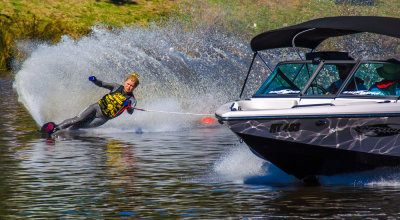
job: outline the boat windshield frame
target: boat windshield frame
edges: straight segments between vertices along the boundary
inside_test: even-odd
[[[351,79],[353,75],[355,70],[358,68],[360,61],[350,60],[322,60],[319,64],[318,68],[315,70],[311,79],[309,79],[307,84],[300,94],[300,96],[304,98],[305,97],[326,98],[334,98],[339,96],[344,89]],[[331,66],[338,65],[354,65],[348,70],[346,78],[344,79],[339,87],[336,92],[332,93],[318,94],[307,94],[308,89],[309,89],[314,86],[313,82],[317,79],[317,77],[323,74],[321,72],[326,68],[324,67],[329,65]],[[338,71],[333,73],[338,74]]]
[[[369,83],[373,74],[377,75],[376,69],[381,66],[386,65],[393,65],[392,62],[377,60],[322,60],[317,63],[310,60],[294,60],[292,61],[287,61],[279,62],[272,73],[268,77],[260,87],[258,91],[251,97],[255,98],[266,97],[270,98],[275,97],[280,98],[284,97],[309,98],[355,98],[353,97],[362,98],[371,98],[375,99],[380,98],[390,98],[399,99],[400,95],[397,91],[396,94],[379,94],[369,91],[372,86],[370,82],[368,88],[361,89],[349,90],[351,84],[355,84],[357,87],[357,82],[361,82],[364,83],[364,78],[358,78],[363,74],[367,77]],[[329,66],[336,66],[337,71],[334,75],[338,75],[338,66],[342,65],[352,65],[347,72],[347,77],[342,79],[337,89],[334,93],[329,93],[321,89],[322,92],[315,94],[310,94],[309,89],[316,86],[315,80],[322,75],[323,69]],[[294,82],[297,78],[304,67],[304,65],[314,65],[313,70],[303,87],[299,89]],[[298,73],[291,74],[295,77],[291,81],[280,69],[285,65],[293,65],[295,64],[303,65],[298,69]],[[271,89],[266,95],[262,90],[267,91],[278,75],[280,76],[280,80],[285,82],[288,87],[274,92]],[[370,70],[366,71],[364,66],[370,66]],[[374,83],[378,83],[378,76],[375,76],[375,80]],[[363,67],[366,73],[359,73]],[[333,85],[334,80],[332,79],[329,84]],[[296,91],[291,88],[298,88]],[[326,89],[326,83],[324,85]]]
[[[357,64],[344,82],[342,86],[336,95],[336,97],[343,98],[352,98],[379,99],[394,99],[398,100],[400,97],[400,63],[387,60],[386,61],[380,60],[360,60]],[[376,85],[381,82],[385,81],[383,73],[379,73],[379,69],[386,65],[392,66],[395,65],[398,71],[397,74],[391,74],[396,76],[396,79],[393,81],[397,81],[397,87],[390,95],[390,92],[386,93],[382,92],[382,90],[376,94]],[[345,91],[351,80],[356,78],[360,78],[366,82],[364,82],[368,92],[358,92],[354,93]],[[366,69],[370,70],[368,73],[362,72]],[[362,74],[366,74],[367,78],[362,76]]]
[[[260,89],[252,96],[255,97],[274,97],[278,96],[291,97],[297,97],[301,93],[302,89],[297,86],[293,81],[295,81],[299,76],[301,71],[302,71],[305,65],[308,70],[307,66],[310,65],[314,65],[311,60],[294,60],[292,61],[287,61],[279,62],[275,67],[275,68],[260,87]],[[290,91],[288,90],[280,92],[282,93],[264,94],[258,94],[263,87],[268,88],[272,84],[274,80],[278,75],[281,76],[282,80],[286,82],[291,88],[295,88],[297,89],[296,93],[290,93]],[[293,79],[289,79],[279,68],[285,65],[293,65],[291,64],[295,65],[299,64],[299,66],[301,66],[295,74],[294,72],[294,77]],[[309,78],[313,77],[315,71],[313,71],[309,74]]]

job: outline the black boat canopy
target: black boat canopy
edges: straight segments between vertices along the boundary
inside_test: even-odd
[[[295,36],[294,42],[296,47],[301,47],[314,49],[323,41],[328,38],[364,32],[367,32],[379,34],[400,38],[400,18],[369,16],[340,16],[336,17],[329,17],[312,20],[296,25],[278,29],[265,32],[258,35],[251,40],[251,47],[253,51],[258,51],[262,50],[286,47],[292,47],[292,41]]]

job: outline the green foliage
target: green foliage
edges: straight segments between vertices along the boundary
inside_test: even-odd
[[[6,68],[10,66],[10,55],[12,50],[12,46],[14,38],[14,34],[10,27],[11,25],[10,19],[4,16],[1,16],[0,21],[0,68],[3,72]]]
[[[0,4],[0,69],[4,70],[6,69],[10,70],[10,62],[11,58],[24,59],[24,55],[14,47],[16,40],[21,39],[29,39],[43,41],[50,43],[56,43],[60,40],[61,36],[66,34],[73,38],[79,38],[90,33],[91,27],[98,24],[103,24],[111,28],[116,27],[121,27],[133,24],[146,24],[152,20],[157,20],[163,17],[168,16],[173,5],[178,0],[157,0],[153,1],[143,0],[130,1],[130,0],[121,1],[105,0],[50,0],[46,1],[30,0],[3,0]]]
[[[206,24],[220,31],[225,31],[230,34],[235,35],[247,41],[257,34],[264,31],[279,28],[317,18],[330,16],[349,15],[367,15],[399,17],[400,1],[396,0],[376,0],[372,6],[346,3],[351,1],[341,1],[338,5],[336,0],[118,0],[49,0],[45,1],[33,0],[3,0],[0,4],[0,69],[10,68],[9,62],[12,57],[25,58],[14,47],[15,39],[29,39],[45,41],[51,43],[57,43],[62,35],[66,34],[73,38],[79,38],[90,33],[90,27],[98,24],[102,24],[109,28],[120,27],[135,24],[145,25],[152,21],[160,21],[172,17],[184,21],[189,25]]]
[[[223,26],[228,30],[235,34],[248,40],[252,37],[261,32],[296,24],[312,19],[324,17],[352,15],[375,16],[383,16],[400,17],[399,13],[400,9],[400,1],[396,0],[375,0],[375,5],[348,4],[352,1],[342,1],[341,5],[334,0],[238,0],[200,0],[191,2],[186,6],[199,11],[206,11],[207,15],[203,16],[199,13],[195,13],[191,12],[195,17],[200,15],[203,20],[210,20],[210,24],[217,19],[220,23],[218,25]]]

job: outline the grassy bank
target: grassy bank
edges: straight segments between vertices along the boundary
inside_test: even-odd
[[[368,1],[354,0],[228,0],[48,0],[44,1],[36,0],[3,0],[0,4],[0,68],[4,70],[10,67],[10,60],[14,57],[24,58],[14,46],[17,39],[28,39],[44,41],[51,43],[55,43],[59,41],[62,35],[68,35],[76,39],[90,33],[90,27],[99,24],[103,24],[109,27],[120,27],[132,24],[140,24],[145,25],[150,21],[158,20],[172,16],[191,21],[187,24],[205,23],[208,25],[235,35],[246,40],[263,31],[290,25],[321,17],[344,15],[370,15],[400,17],[400,0],[372,0]],[[372,4],[354,4],[354,2],[372,2]]]
[[[10,68],[10,61],[12,57],[21,56],[14,46],[17,39],[30,39],[55,43],[59,41],[62,35],[66,34],[74,38],[78,38],[90,33],[90,27],[99,24],[103,24],[110,27],[120,27],[132,24],[146,24],[150,21],[162,18],[170,14],[178,0],[155,0],[151,1],[147,0],[48,0],[44,1],[38,0],[2,0],[0,4],[0,68],[3,70]]]
[[[215,23],[222,26],[230,31],[242,36],[248,39],[261,32],[295,24],[322,17],[359,15],[368,16],[381,16],[400,17],[400,1],[396,0],[297,0],[202,0],[191,3],[197,9],[200,20],[210,20],[210,23]],[[368,2],[363,4],[362,2]]]

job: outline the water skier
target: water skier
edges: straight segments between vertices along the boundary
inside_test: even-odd
[[[78,115],[78,116],[65,120],[58,125],[52,122],[47,123],[41,127],[41,132],[44,133],[50,134],[59,130],[68,129],[91,128],[101,126],[109,120],[118,116],[126,110],[129,114],[133,114],[133,108],[136,104],[136,100],[133,94],[133,90],[139,85],[139,76],[135,73],[128,75],[123,85],[115,83],[107,83],[97,79],[95,76],[90,76],[88,80],[92,82],[96,85],[110,90],[110,92],[104,96],[97,102],[91,105]]]

